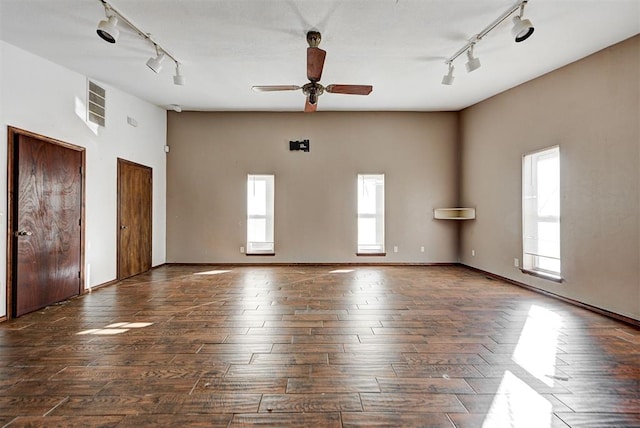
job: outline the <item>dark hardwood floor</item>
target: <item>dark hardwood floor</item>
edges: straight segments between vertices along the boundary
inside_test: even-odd
[[[154,426],[399,427],[640,427],[640,330],[622,323],[460,267],[258,267],[166,266],[58,305],[0,324],[0,426]]]

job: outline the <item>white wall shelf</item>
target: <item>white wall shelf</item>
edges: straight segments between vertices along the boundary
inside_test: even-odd
[[[470,220],[475,219],[475,208],[435,208],[434,211],[434,219],[453,220]]]

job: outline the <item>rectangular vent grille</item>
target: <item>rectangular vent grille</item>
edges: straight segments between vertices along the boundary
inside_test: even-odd
[[[104,89],[93,82],[88,81],[87,111],[87,117],[88,121],[103,127],[105,126],[105,105],[106,93]]]

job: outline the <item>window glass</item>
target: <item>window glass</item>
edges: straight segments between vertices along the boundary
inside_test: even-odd
[[[274,243],[274,175],[248,175],[247,190],[247,254],[259,254],[264,253],[271,254],[275,252]]]
[[[561,273],[560,250],[560,159],[558,146],[523,156],[523,269],[559,278]]]
[[[384,174],[358,174],[357,181],[358,231],[357,254],[376,254],[385,252],[384,239]]]

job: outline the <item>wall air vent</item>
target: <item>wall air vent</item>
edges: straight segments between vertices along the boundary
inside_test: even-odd
[[[106,93],[104,89],[93,82],[88,81],[87,106],[87,120],[92,123],[96,124],[103,127],[105,126],[105,107]]]

